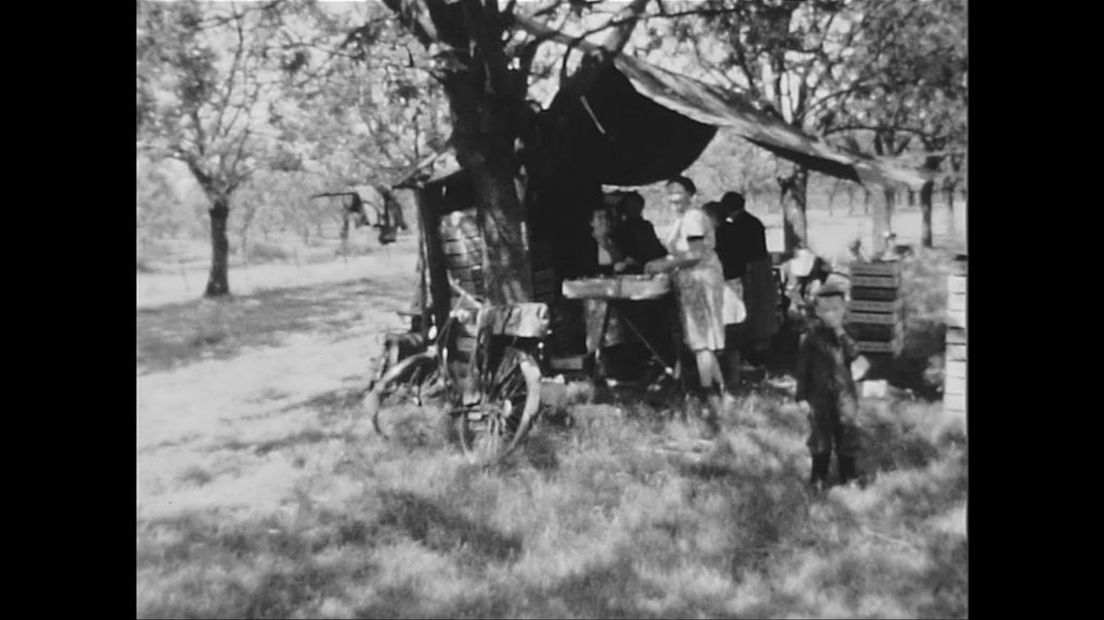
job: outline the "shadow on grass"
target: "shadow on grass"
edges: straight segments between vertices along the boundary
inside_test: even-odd
[[[386,305],[398,307],[404,304],[406,291],[384,283],[360,280],[348,282],[263,291],[252,295],[220,300],[203,300],[138,309],[138,371],[143,374],[172,369],[210,357],[225,359],[235,357],[245,347],[278,346],[290,333],[311,332],[326,334],[340,333],[363,319],[365,310],[375,309],[386,312]]]
[[[314,444],[335,439],[347,442],[355,440],[349,434],[338,432],[327,432],[317,429],[306,429],[281,438],[252,443],[234,440],[212,447],[209,451],[229,450],[234,451],[251,451],[259,456],[263,456],[273,451]]]
[[[440,553],[459,552],[487,560],[503,562],[513,559],[520,553],[522,546],[521,537],[507,536],[486,525],[470,519],[463,515],[443,508],[434,502],[407,491],[389,490],[380,492],[380,498],[383,504],[379,517],[374,525],[384,531],[391,530],[409,537]]]

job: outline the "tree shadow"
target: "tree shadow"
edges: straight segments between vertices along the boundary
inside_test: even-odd
[[[382,506],[374,527],[380,530],[396,531],[425,545],[429,548],[442,553],[463,552],[490,561],[505,562],[517,557],[522,548],[521,536],[508,536],[487,525],[471,519],[457,512],[448,510],[429,500],[407,491],[397,490],[386,490],[379,493]]]
[[[250,295],[221,300],[198,299],[194,301],[139,309],[137,314],[138,368],[140,374],[170,370],[208,358],[231,359],[247,347],[279,346],[289,334],[300,332],[327,334],[339,334],[364,319],[365,310],[384,311],[390,305],[397,309],[403,305],[404,290],[381,282],[359,280],[263,291]]]
[[[301,446],[316,444],[328,440],[336,439],[350,443],[356,439],[345,432],[326,432],[319,429],[305,429],[281,438],[250,443],[233,440],[220,444],[209,449],[210,453],[221,450],[240,451],[251,451],[258,456],[264,456],[271,452]]]

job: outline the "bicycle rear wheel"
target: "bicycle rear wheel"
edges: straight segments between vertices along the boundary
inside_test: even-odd
[[[409,397],[420,401],[422,390],[422,382],[435,375],[437,357],[431,353],[422,353],[410,357],[392,367],[374,385],[364,398],[364,411],[371,417],[373,428],[377,434],[386,439],[393,437],[396,429],[410,413],[409,409],[403,406],[403,401]],[[420,402],[412,403],[420,407]]]
[[[462,450],[475,461],[484,464],[491,464],[511,453],[530,432],[540,406],[540,369],[535,359],[527,352],[514,348],[508,348],[492,374],[480,404],[460,411],[455,421]]]

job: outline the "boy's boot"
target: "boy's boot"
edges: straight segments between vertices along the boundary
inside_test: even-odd
[[[707,436],[714,437],[719,434],[721,429],[720,422],[724,407],[720,386],[714,386],[712,387],[703,389],[703,400],[705,401],[704,414],[704,419],[707,429]]]
[[[830,463],[830,454],[816,455],[815,453],[812,457],[812,471],[810,481],[810,485],[814,492],[819,493],[823,491],[826,485]]]
[[[839,474],[840,484],[845,485],[857,478],[857,474],[855,457],[849,456],[837,455],[837,462]]]

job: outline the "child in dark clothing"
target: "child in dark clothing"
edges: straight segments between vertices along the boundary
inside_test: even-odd
[[[859,450],[858,405],[858,393],[855,381],[862,378],[853,376],[852,365],[860,356],[854,341],[843,329],[843,317],[846,307],[843,289],[831,282],[820,288],[816,293],[815,318],[810,324],[801,341],[797,364],[797,386],[795,398],[808,416],[810,423],[810,435],[807,442],[812,458],[811,487],[818,492],[825,487],[832,451],[836,453],[840,482],[846,484],[857,477],[856,458]]]

